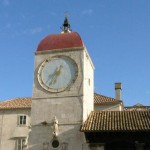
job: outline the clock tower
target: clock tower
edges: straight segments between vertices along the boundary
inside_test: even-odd
[[[57,34],[51,34],[45,37],[39,44],[35,53],[34,81],[33,84],[32,108],[31,111],[31,130],[29,134],[29,150],[49,150],[53,149],[57,150],[82,150],[82,146],[85,142],[84,133],[80,132],[80,128],[82,124],[86,119],[91,111],[92,111],[94,106],[93,99],[94,90],[93,85],[93,79],[94,69],[93,64],[88,53],[84,44],[79,34],[70,30],[70,25],[67,16],[64,21],[61,33]]]

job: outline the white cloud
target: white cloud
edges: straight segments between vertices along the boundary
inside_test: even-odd
[[[92,15],[93,11],[93,9],[86,9],[88,10],[84,10],[80,13],[83,15]]]
[[[39,27],[35,28],[31,30],[31,34],[35,34],[41,32],[43,30],[42,27]]]
[[[26,29],[21,32],[21,34],[28,35],[26,34],[30,34],[34,35],[38,33],[42,32],[43,28],[41,27],[36,27],[38,28],[30,29]]]

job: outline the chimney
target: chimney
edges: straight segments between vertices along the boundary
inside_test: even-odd
[[[121,97],[122,85],[121,83],[115,83],[116,98],[117,100],[121,100]]]

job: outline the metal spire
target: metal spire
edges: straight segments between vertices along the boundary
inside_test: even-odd
[[[62,33],[71,32],[70,25],[68,19],[68,15],[69,14],[65,13],[65,17],[64,22],[62,26]]]

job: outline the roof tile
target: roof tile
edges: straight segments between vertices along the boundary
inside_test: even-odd
[[[15,98],[17,99],[13,99],[2,102],[0,102],[0,109],[6,109],[21,108],[31,108],[31,100],[32,102],[31,98]]]
[[[99,104],[111,102],[116,102],[119,100],[116,100],[116,99],[105,96],[95,93],[94,94],[94,103],[98,105]]]
[[[91,112],[91,113],[88,118],[84,123],[81,128],[81,131],[85,132],[98,131],[137,131],[150,130],[150,111],[102,111],[98,112]]]
[[[16,98],[14,99],[9,100],[1,102],[0,103],[0,109],[6,109],[21,108],[29,108],[31,107],[32,99],[33,98]],[[117,100],[112,98],[111,98],[98,94],[95,93],[94,96],[94,103],[96,104],[100,104],[110,102],[114,102]]]

